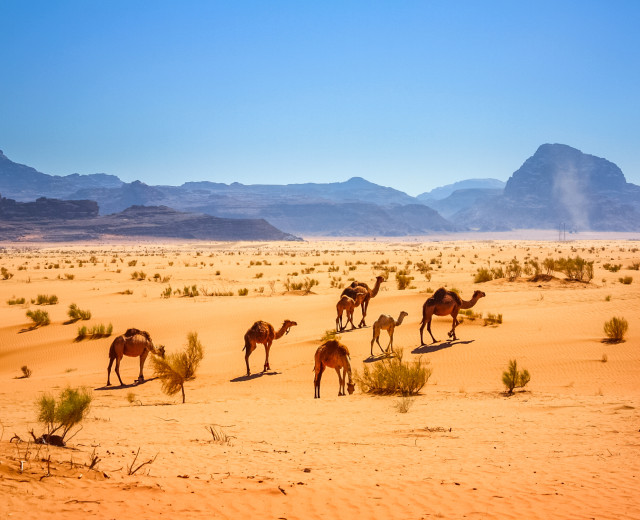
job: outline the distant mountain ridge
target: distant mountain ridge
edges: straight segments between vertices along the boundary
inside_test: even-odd
[[[442,200],[452,195],[455,191],[462,190],[493,190],[491,191],[504,190],[506,183],[497,179],[489,178],[476,178],[474,179],[469,179],[457,182],[433,189],[433,190],[419,194],[416,198],[421,201],[427,204],[433,201]]]

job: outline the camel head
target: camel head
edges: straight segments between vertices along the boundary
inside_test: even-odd
[[[287,320],[284,320],[282,328],[285,329],[285,334],[288,334],[292,326],[297,326],[297,322],[286,319]]]
[[[477,299],[476,300],[482,297],[485,297],[486,295],[483,291],[477,290],[473,292],[473,299]]]
[[[381,283],[386,282],[386,280],[384,276],[379,275],[379,276],[376,277],[376,282]]]
[[[348,382],[347,385],[347,390],[349,394],[349,395],[353,394],[353,393],[355,389],[355,384],[351,382]]]
[[[164,359],[165,357],[166,352],[165,351],[165,346],[163,345],[158,345],[160,346],[156,347],[156,355],[157,355]]]

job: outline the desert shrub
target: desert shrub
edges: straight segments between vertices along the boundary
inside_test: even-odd
[[[78,328],[77,335],[77,339],[84,339],[88,334],[88,329],[86,326],[82,326]]]
[[[489,325],[502,324],[503,318],[502,319],[502,314],[498,314],[488,313],[487,317],[484,318],[484,324],[485,326]]]
[[[238,290],[238,295],[240,296],[244,296],[248,295],[249,290],[247,289],[249,288],[243,288]]]
[[[485,268],[479,268],[476,273],[474,277],[474,283],[481,283],[485,282],[490,281],[493,279],[493,275],[491,271],[489,269]]]
[[[594,272],[593,261],[588,261],[578,256],[574,258],[569,257],[556,260],[554,269],[566,275],[567,279],[571,280],[588,282],[593,279]]]
[[[25,378],[29,378],[32,374],[32,370],[27,367],[29,366],[25,365],[21,367],[21,371],[23,375],[22,377]]]
[[[83,320],[89,320],[91,317],[91,311],[87,310],[82,310],[74,303],[70,304],[69,309],[67,313],[70,319],[74,321]]]
[[[113,331],[113,326],[110,322],[106,327],[104,324],[95,324],[89,328],[85,326],[79,327],[78,330],[77,339],[79,340],[87,338],[92,339],[98,339],[110,336]]]
[[[502,381],[506,388],[509,394],[513,393],[514,388],[523,388],[530,380],[530,373],[526,370],[518,371],[517,365],[517,361],[515,360],[510,360],[508,369],[502,373]]]
[[[627,269],[632,270],[636,270],[636,271],[640,270],[640,262],[634,262],[628,266]]]
[[[161,293],[161,297],[164,298],[170,298],[172,294],[172,289],[170,285],[168,285]]]
[[[132,260],[128,262],[128,266],[136,266],[137,264],[137,260]]]
[[[182,291],[182,296],[185,297],[194,297],[199,296],[199,291],[196,285],[191,285],[193,286],[184,286],[183,290]]]
[[[607,263],[603,265],[603,268],[613,273],[614,273],[620,270],[622,266],[621,264],[613,264]]]
[[[470,321],[474,321],[477,319],[482,318],[482,313],[476,313],[471,309],[467,309],[465,310],[460,310],[459,312],[459,316],[461,316],[461,317],[458,321],[462,320],[462,316],[470,320]]]
[[[10,305],[16,305],[25,304],[26,300],[25,298],[15,298],[15,295],[14,297],[8,300],[7,299],[7,304]]]
[[[26,312],[26,316],[30,318],[33,322],[35,327],[44,326],[50,324],[50,319],[47,311],[37,310],[34,311],[30,310]]]
[[[308,294],[314,286],[318,286],[319,285],[319,281],[317,279],[313,279],[308,277],[306,277],[302,284],[302,289]]]
[[[605,322],[604,327],[604,331],[610,342],[619,342],[623,341],[624,337],[628,330],[628,323],[626,319],[622,317],[612,317],[609,321]]]
[[[7,268],[5,267],[1,267],[0,270],[0,277],[4,280],[6,280],[14,276],[13,275],[13,274],[9,272]]]
[[[407,413],[412,405],[415,398],[408,396],[401,396],[395,404],[396,410],[400,413]]]
[[[546,271],[546,273],[549,277],[555,269],[555,260],[552,258],[545,258],[545,259],[542,264],[542,266]]]
[[[383,359],[374,363],[372,370],[365,364],[362,375],[356,372],[355,377],[357,383],[363,392],[382,395],[388,395],[399,394],[405,396],[416,395],[424,386],[433,372],[428,366],[428,361],[424,363],[420,357],[417,361],[409,361],[403,362],[403,349],[396,349],[392,357]]]
[[[68,387],[61,392],[57,400],[53,396],[46,394],[41,397],[37,402],[38,416],[38,421],[44,424],[46,428],[46,433],[41,437],[45,442],[49,443],[54,440],[51,437],[55,434],[59,435],[61,444],[65,445],[65,438],[71,429],[82,421],[86,416],[90,408],[92,396],[89,390],[85,388],[79,388],[73,389]]]
[[[162,390],[168,395],[173,395],[180,391],[182,392],[182,402],[185,403],[185,397],[184,386],[185,382],[195,379],[197,369],[204,355],[204,350],[202,345],[198,338],[197,333],[192,332],[187,335],[188,342],[184,352],[171,354],[167,355],[163,358],[158,356],[153,356],[152,363],[155,374],[160,380]]]
[[[320,342],[324,343],[325,342],[331,340],[337,340],[341,339],[341,335],[338,335],[336,329],[328,329],[328,331],[327,329],[321,338],[320,337]]]
[[[633,278],[630,276],[626,276],[624,277],[620,277],[619,280],[620,283],[629,285],[630,284],[632,283]]]
[[[146,279],[147,274],[142,271],[134,271],[131,275],[131,279],[139,281],[141,281],[145,279]]]
[[[397,272],[395,276],[398,290],[404,290],[410,287],[410,285],[414,277],[408,275],[406,270],[401,270]]]
[[[505,274],[509,281],[513,281],[517,279],[521,275],[522,271],[522,267],[519,262],[515,257],[507,265],[505,269]]]
[[[37,305],[53,305],[58,303],[58,297],[55,295],[46,295],[38,294],[35,300],[32,300],[32,304],[33,303]]]

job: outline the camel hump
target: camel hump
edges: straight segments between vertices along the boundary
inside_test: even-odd
[[[343,353],[347,356],[350,356],[350,353],[346,345],[343,344],[337,340],[329,340],[323,344],[318,350],[323,347],[329,350],[337,350]]]
[[[443,286],[435,291],[433,295],[429,300],[432,300],[434,304],[435,303],[440,303],[444,299],[447,294],[447,291]]]
[[[147,340],[151,342],[150,334],[146,331],[144,331],[134,328],[128,328],[124,334],[125,337],[132,337],[136,335],[140,335],[144,336]]]

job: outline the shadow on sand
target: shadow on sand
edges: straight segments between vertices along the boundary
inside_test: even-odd
[[[280,372],[276,372],[271,371],[267,372],[264,372],[256,373],[249,375],[240,376],[230,380],[230,382],[239,382],[252,380],[258,378],[265,376],[270,376],[279,375],[283,374]]]
[[[383,352],[377,355],[371,355],[362,361],[365,363],[372,363],[378,361],[384,360],[385,359],[389,359],[393,357],[393,353],[391,352],[385,353],[387,352]]]
[[[134,383],[121,385],[101,386],[103,387],[95,388],[94,390],[98,391],[126,389],[139,386],[151,381],[152,381],[158,378],[154,377],[143,380],[145,381],[139,383],[137,379]]]
[[[462,340],[449,340],[439,343],[433,343],[429,345],[422,345],[410,351],[414,354],[432,353],[461,344],[469,344],[474,342],[475,340],[462,341]]]

